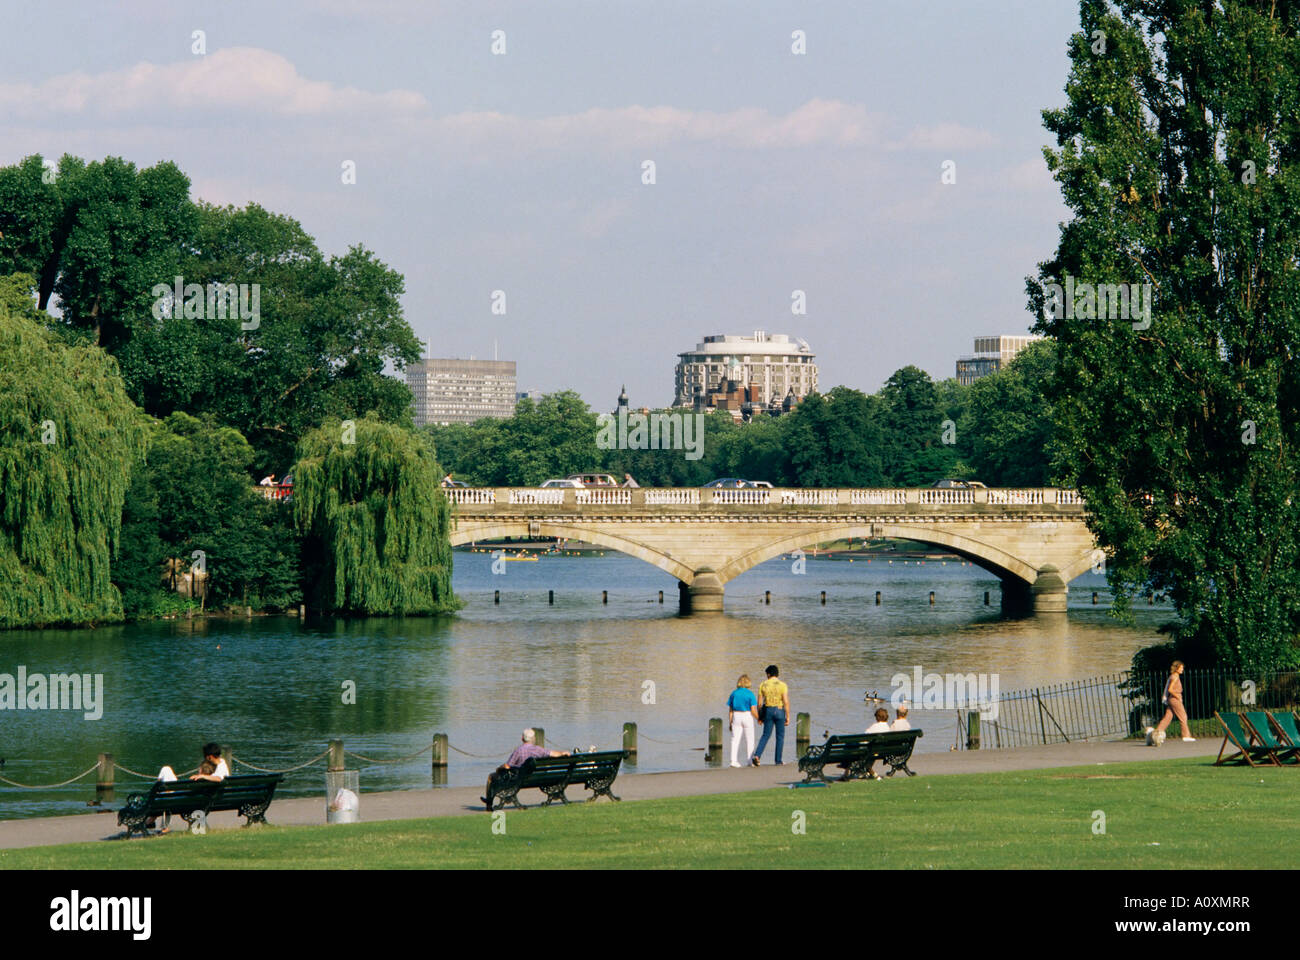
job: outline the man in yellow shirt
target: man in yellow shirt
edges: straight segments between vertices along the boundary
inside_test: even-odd
[[[759,687],[758,698],[763,720],[763,732],[750,763],[759,767],[761,755],[774,728],[776,732],[775,765],[782,765],[782,758],[785,730],[791,714],[787,685],[779,679],[779,668],[775,665],[769,665],[766,669],[767,678]]]

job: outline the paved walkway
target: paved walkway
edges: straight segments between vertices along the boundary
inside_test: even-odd
[[[984,773],[1151,760],[1175,757],[1216,756],[1221,740],[1216,738],[1187,743],[1171,739],[1158,749],[1145,747],[1140,740],[1061,744],[1001,750],[965,751],[914,755],[909,764],[919,775]],[[646,774],[624,774],[615,782],[615,792],[626,801],[761,790],[800,782],[796,762],[783,765]],[[368,822],[484,813],[480,787],[456,787],[362,794],[362,819]],[[0,821],[0,849],[38,846],[113,838],[120,835],[114,812],[124,798],[120,796],[113,810],[69,816]],[[275,800],[268,817],[275,825],[321,825],[325,822],[323,797]],[[213,829],[236,827],[244,822],[232,812],[214,814],[208,821]],[[174,820],[174,824],[184,830],[184,821]],[[575,797],[583,792],[574,787]]]

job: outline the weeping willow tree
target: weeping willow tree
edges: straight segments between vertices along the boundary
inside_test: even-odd
[[[433,614],[451,611],[459,605],[451,591],[450,506],[440,487],[440,475],[431,446],[413,431],[369,418],[357,421],[328,421],[302,438],[293,470],[295,519],[304,536],[304,590],[309,606],[323,612],[363,615]]]
[[[148,437],[140,412],[128,398],[115,361],[98,347],[65,347],[30,317],[16,315],[0,302],[0,628],[84,624],[122,619],[121,595],[110,581],[110,560],[117,548],[123,504],[133,465],[143,457]]]

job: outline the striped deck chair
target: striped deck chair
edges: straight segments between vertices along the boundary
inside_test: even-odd
[[[1250,735],[1239,716],[1235,713],[1221,714],[1216,710],[1215,715],[1226,733],[1215,765],[1247,763],[1250,767],[1280,764],[1269,748],[1252,744]],[[1224,758],[1224,752],[1230,742],[1238,751]]]
[[[1290,744],[1276,736],[1270,724],[1270,716],[1265,710],[1244,712],[1243,718],[1254,734],[1258,743],[1270,749],[1280,764],[1300,763],[1300,746]]]

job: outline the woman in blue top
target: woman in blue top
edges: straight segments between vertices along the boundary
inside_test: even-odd
[[[731,755],[731,767],[740,767],[738,760],[738,751],[742,733],[747,737],[746,757],[753,753],[755,737],[755,723],[757,716],[757,698],[751,689],[750,677],[743,673],[737,680],[736,687],[727,699],[729,728],[732,732]]]

